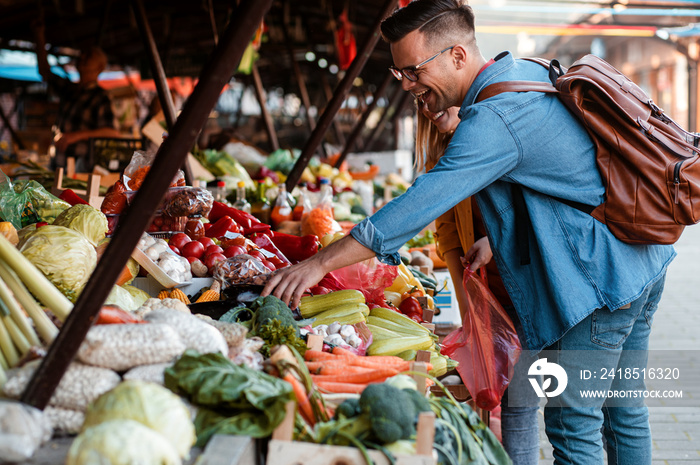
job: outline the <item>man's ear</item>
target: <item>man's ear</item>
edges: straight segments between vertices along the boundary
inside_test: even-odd
[[[467,52],[465,46],[458,44],[454,46],[451,52],[451,58],[453,62],[456,69],[460,69],[466,65],[467,59]]]

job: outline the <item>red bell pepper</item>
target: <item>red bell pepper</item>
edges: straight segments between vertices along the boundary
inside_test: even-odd
[[[270,236],[273,243],[291,262],[298,262],[304,260],[316,254],[320,244],[317,237],[314,235],[296,236],[294,235],[276,232],[272,232]]]
[[[423,309],[419,301],[413,296],[409,296],[404,299],[399,306],[400,312],[410,318],[422,324],[423,320]]]
[[[260,248],[274,254],[283,264],[282,266],[287,266],[291,264],[290,260],[288,259],[272,241],[268,235],[257,233],[247,236],[251,241]]]
[[[77,204],[84,204],[88,205],[89,203],[77,195],[73,190],[69,189],[65,189],[59,196],[60,199],[63,200],[73,206]]]
[[[240,227],[244,235],[255,233],[265,233],[271,229],[270,225],[259,221],[256,217],[246,212],[234,208],[220,202],[214,201],[212,208],[208,215],[209,222],[216,222],[222,217],[227,216],[231,217]]]
[[[228,232],[240,233],[240,229],[236,223],[231,217],[227,216],[223,216],[216,221],[212,226],[205,230],[205,236],[211,238],[217,238],[222,237]]]

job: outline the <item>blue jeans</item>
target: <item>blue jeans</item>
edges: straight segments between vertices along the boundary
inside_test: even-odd
[[[621,381],[620,377],[600,379],[603,372],[633,366],[646,368],[648,344],[653,315],[657,308],[664,285],[664,276],[644,291],[642,295],[627,308],[620,308],[611,312],[608,308],[597,309],[568,332],[547,351],[551,361],[563,367],[569,375],[569,384],[559,397],[549,398],[545,410],[545,427],[548,438],[554,449],[554,464],[599,465],[604,463],[603,435],[605,440],[609,465],[650,465],[652,446],[648,409],[642,398],[627,400],[622,407],[610,398],[581,399],[579,389],[613,391],[625,389],[644,390],[643,378],[636,381]],[[586,370],[599,374],[582,381],[578,375]]]
[[[528,368],[537,358],[537,352],[523,349],[517,363],[515,364],[513,376],[501,400],[501,423],[502,443],[505,450],[515,465],[537,465],[539,461],[539,432],[538,413],[540,400],[535,393],[528,380]],[[523,340],[522,328],[516,313],[512,307],[505,307],[506,311],[511,318],[521,341]]]

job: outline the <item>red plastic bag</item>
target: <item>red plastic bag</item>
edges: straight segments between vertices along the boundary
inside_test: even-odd
[[[396,266],[387,265],[382,263],[376,258],[372,258],[364,261],[335,270],[332,275],[337,282],[337,286],[341,289],[355,289],[359,290],[364,294],[367,305],[374,304],[382,306],[386,306],[386,301],[384,295],[384,290],[392,284],[398,274],[398,270]]]
[[[498,406],[505,390],[513,374],[513,368],[520,354],[521,346],[513,323],[503,308],[488,288],[483,279],[466,267],[464,274],[463,283],[468,301],[462,327],[448,334],[443,341],[441,352],[460,363],[456,369],[478,407],[489,411]]]

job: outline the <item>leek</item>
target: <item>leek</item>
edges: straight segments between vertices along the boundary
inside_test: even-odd
[[[16,347],[19,351],[20,355],[24,355],[32,348],[30,343],[22,332],[12,318],[8,316],[5,316],[0,318]]]
[[[4,262],[0,261],[0,277],[10,289],[19,303],[34,322],[36,330],[41,338],[48,344],[52,343],[59,331],[55,325],[44,311],[38,304],[16,275]]]
[[[2,278],[0,276],[0,300],[3,300],[9,311],[11,318],[22,332],[31,345],[42,346],[34,330],[20,307],[15,299],[12,292]]]
[[[0,261],[4,261],[13,270],[32,293],[47,307],[54,313],[59,320],[64,321],[72,309],[73,305],[68,298],[59,291],[44,275],[40,270],[17,250],[4,236],[0,235]]]
[[[19,361],[20,356],[12,341],[11,337],[6,328],[3,322],[3,318],[0,318],[0,348],[4,355],[8,365],[10,368],[16,366]]]
[[[5,371],[10,369],[9,365],[2,352],[2,350],[0,350],[0,371]]]

